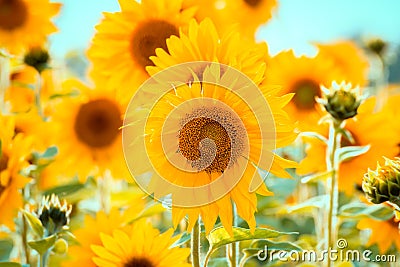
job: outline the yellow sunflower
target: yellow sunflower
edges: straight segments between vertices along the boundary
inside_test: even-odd
[[[89,58],[93,64],[91,74],[98,83],[117,90],[119,96],[123,97],[127,102],[143,81],[149,77],[144,68],[152,64],[149,57],[155,54],[155,48],[166,48],[166,39],[173,35],[178,35],[179,31],[179,27],[185,27],[193,16],[195,11],[194,8],[186,9],[182,9],[182,0],[144,0],[139,3],[131,0],[119,0],[121,8],[121,12],[111,13],[105,13],[105,17],[100,24],[96,27],[97,32],[93,39],[92,44],[87,53]]]
[[[90,247],[93,245],[101,245],[102,243],[101,234],[110,235],[116,228],[129,234],[127,223],[131,220],[136,217],[139,212],[143,209],[143,201],[137,201],[135,205],[133,205],[127,210],[123,212],[119,211],[117,208],[113,208],[108,215],[102,211],[98,212],[95,217],[86,214],[83,225],[79,225],[78,229],[73,232],[80,245],[71,246],[68,251],[68,259],[64,262],[63,266],[68,267],[76,265],[77,266],[93,267],[97,266],[93,261],[93,257],[96,256]]]
[[[224,32],[233,25],[238,25],[238,31],[244,36],[253,40],[257,29],[260,25],[268,21],[272,17],[272,13],[277,4],[277,0],[210,0],[204,1],[184,0],[184,7],[191,7],[195,6],[198,7],[195,18],[200,21],[208,17],[214,21],[219,31],[220,32]]]
[[[134,266],[157,267],[167,267],[171,266],[186,267],[192,266],[186,261],[190,253],[190,248],[169,248],[180,238],[177,236],[173,237],[173,229],[168,230],[162,234],[149,223],[142,220],[133,224],[129,233],[119,230],[114,230],[112,235],[100,233],[100,237],[102,241],[102,245],[92,245],[91,248],[96,255],[93,259],[97,266],[102,267],[125,267]]]
[[[81,181],[84,181],[88,175],[103,175],[105,170],[110,169],[114,178],[126,178],[129,174],[125,165],[122,151],[121,140],[121,133],[119,129],[122,125],[122,119],[124,108],[115,99],[115,93],[109,90],[105,90],[101,88],[91,89],[79,81],[73,80],[69,80],[63,86],[80,91],[80,95],[73,97],[63,97],[56,107],[52,119],[55,124],[56,136],[56,144],[59,148],[59,154],[53,166],[59,168],[59,173],[72,176],[78,174]]]
[[[306,56],[296,57],[292,50],[282,52],[270,59],[265,80],[270,84],[282,86],[284,93],[296,93],[292,100],[288,105],[286,109],[289,115],[299,121],[300,130],[305,131],[313,130],[319,128],[317,124],[323,113],[320,105],[315,102],[315,97],[321,97],[321,92],[320,85],[330,86],[333,81],[339,77],[340,71],[335,67],[331,61],[319,55],[311,58]]]
[[[156,56],[150,57],[155,66],[150,66],[146,68],[151,76],[164,69],[184,62],[199,61],[216,62],[231,66],[239,70],[249,77],[258,85],[263,79],[266,65],[265,61],[268,57],[268,49],[266,44],[255,44],[250,41],[243,41],[237,32],[226,32],[225,34],[219,35],[213,23],[210,19],[206,19],[198,24],[194,19],[190,23],[187,35],[181,30],[179,36],[171,36],[167,41],[167,49],[156,48]],[[202,69],[196,70],[196,72],[201,73]]]
[[[0,115],[0,140],[1,142],[0,151],[0,225],[4,224],[10,228],[14,229],[13,219],[16,217],[18,209],[23,206],[22,196],[20,191],[30,180],[20,174],[21,169],[28,166],[27,158],[30,152],[32,140],[26,139],[20,134],[15,135],[14,124],[13,118]]]
[[[354,139],[354,143],[342,136],[341,146],[364,146],[369,145],[371,146],[367,153],[341,163],[339,169],[339,189],[349,194],[353,193],[357,185],[361,185],[363,175],[369,167],[375,166],[377,161],[382,161],[382,156],[392,158],[398,155],[399,150],[398,145],[399,141],[398,136],[398,126],[392,122],[396,120],[389,111],[382,111],[374,114],[375,99],[371,98],[361,105],[355,120],[347,120],[345,127],[352,135]],[[308,145],[306,158],[302,161],[297,169],[297,173],[303,175],[326,170],[325,156],[326,152],[326,145],[321,141],[314,138],[305,138]],[[327,131],[319,133],[326,136],[328,135]]]
[[[264,85],[260,88],[243,85],[239,78],[238,71],[218,64],[211,64],[201,74],[203,82],[186,83],[166,92],[154,105],[146,119],[143,136],[145,147],[135,148],[135,144],[141,145],[142,141],[138,136],[142,116],[138,109],[128,110],[125,121],[124,135],[125,149],[133,149],[134,159],[129,155],[129,150],[125,150],[127,162],[132,171],[145,174],[155,170],[147,188],[149,193],[153,192],[156,197],[172,194],[172,208],[173,222],[175,227],[187,213],[189,217],[189,229],[191,229],[200,215],[208,232],[212,229],[218,216],[228,231],[232,230],[232,201],[236,204],[238,215],[246,220],[251,229],[255,229],[256,222],[254,216],[257,204],[256,192],[265,195],[271,195],[264,183],[253,189],[253,180],[262,181],[257,170],[258,166],[280,177],[290,177],[284,169],[296,167],[295,163],[273,154],[271,146],[276,133],[276,147],[286,146],[297,137],[293,132],[293,127],[287,115],[282,109],[290,100],[292,95],[277,96],[279,89]],[[235,91],[222,86],[205,82],[210,79],[218,79],[231,83],[235,77],[240,87]],[[186,65],[182,65],[180,70],[191,69]],[[265,102],[269,103],[270,111],[264,110],[268,106]],[[145,149],[145,155],[141,155],[141,149]],[[152,166],[147,169],[149,159]],[[176,192],[172,186],[180,187]],[[184,187],[189,193],[182,193]],[[224,75],[220,77],[220,67]],[[180,71],[176,71],[180,75],[186,76]],[[192,188],[201,188],[199,192]],[[167,72],[166,77],[172,78]],[[157,74],[162,75],[164,71]]]
[[[364,230],[365,229],[371,229],[371,234],[368,241],[366,245],[369,246],[376,244],[378,245],[380,253],[383,254],[387,252],[393,244],[398,252],[400,248],[400,240],[399,225],[399,221],[394,217],[386,221],[380,221],[368,218],[362,219],[357,223],[357,228]]]
[[[49,0],[37,0],[33,1],[27,0],[0,0],[0,46],[4,47],[12,53],[19,53],[25,48],[33,46],[41,46],[46,40],[48,35],[56,31],[57,30],[55,26],[51,21],[52,17],[58,14],[58,13],[62,4],[49,2]]]
[[[353,85],[364,86],[368,83],[368,71],[369,65],[368,60],[366,56],[361,49],[357,47],[355,43],[351,41],[340,41],[335,43],[329,44],[316,44],[320,54],[328,59],[333,61],[336,67],[342,70],[342,74],[336,78],[337,82],[342,80],[353,83]]]
[[[5,100],[10,103],[10,112],[17,113],[29,112],[33,110],[37,112],[35,100],[35,91],[37,90],[38,82],[38,73],[33,67],[25,66],[21,68],[18,68],[11,73],[10,78],[11,83],[9,88],[5,91]],[[47,105],[51,96],[59,92],[53,78],[53,71],[49,69],[50,70],[44,70],[40,75],[40,95],[41,105],[44,110],[45,115],[49,115],[48,112]]]

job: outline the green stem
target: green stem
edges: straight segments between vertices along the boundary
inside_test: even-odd
[[[200,235],[201,231],[200,226],[199,219],[198,219],[195,224],[192,230],[191,237],[191,258],[192,266],[195,267],[200,267]]]
[[[6,90],[9,88],[10,84],[10,61],[9,57],[7,53],[1,50],[0,51],[0,113],[4,114],[5,112],[6,114],[5,96]]]
[[[35,104],[37,108],[39,116],[40,115],[43,119],[44,117],[41,101],[41,97],[42,81],[41,73],[39,72],[38,72],[37,79],[37,83],[36,88],[37,86],[35,93]]]
[[[238,254],[239,256],[238,250],[238,246],[236,242],[232,242],[234,243],[229,244],[227,248],[227,257],[229,261],[230,265],[230,267],[237,267],[238,265]],[[236,216],[237,218],[237,212],[235,204],[233,204],[233,226],[237,226],[237,221]]]
[[[338,180],[339,160],[338,160],[336,151],[340,146],[341,137],[340,130],[342,126],[342,122],[334,120],[330,126],[329,138],[327,158],[327,165],[328,171],[333,172],[328,182],[329,202],[328,213],[327,217],[328,223],[326,230],[326,235],[327,239],[326,244],[326,250],[334,249],[334,246],[337,239],[337,234],[338,220],[337,216],[338,210],[338,203],[339,197]],[[330,267],[332,263],[328,257],[327,262],[327,266]]]
[[[26,264],[30,264],[30,253],[28,245],[27,237],[28,233],[28,224],[24,215],[22,215],[22,239],[23,251],[25,258],[25,262]]]
[[[50,249],[46,251],[43,255],[39,255],[39,259],[38,263],[39,263],[38,267],[47,267],[48,263],[48,259],[50,254]]]

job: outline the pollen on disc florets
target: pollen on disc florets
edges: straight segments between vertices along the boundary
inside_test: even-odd
[[[202,107],[194,110],[181,121],[181,128],[179,132],[179,152],[191,163],[192,167],[200,171],[204,170],[208,173],[217,172],[222,173],[235,162],[245,149],[246,144],[245,139],[246,135],[246,131],[239,119],[230,112],[220,107]]]

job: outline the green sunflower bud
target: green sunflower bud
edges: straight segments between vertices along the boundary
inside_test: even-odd
[[[40,73],[44,70],[48,68],[48,64],[50,60],[50,56],[47,50],[37,47],[33,47],[24,57],[24,62],[25,64],[34,68]]]
[[[57,254],[61,255],[65,255],[68,251],[68,245],[67,241],[66,241],[62,238],[61,238],[56,241],[52,250]]]
[[[357,115],[357,110],[361,103],[361,99],[359,89],[358,87],[353,89],[351,88],[351,84],[346,84],[343,82],[339,85],[334,81],[330,89],[321,86],[321,90],[322,90],[324,94],[324,98],[317,101],[322,104],[330,115],[337,120],[342,121],[353,117]]]
[[[69,217],[71,213],[72,206],[67,204],[65,200],[61,203],[59,199],[56,195],[52,194],[50,198],[50,196],[43,197],[42,202],[39,208],[38,213],[38,217],[42,224],[49,234],[53,234],[59,232],[64,226],[69,224]]]
[[[387,201],[399,207],[400,207],[400,158],[395,158],[395,160],[386,159],[384,166],[377,165],[377,169],[374,171],[369,169],[367,173],[364,176],[362,184],[362,188],[366,195],[369,201],[376,204],[379,204]]]
[[[385,53],[387,49],[387,43],[381,39],[379,38],[375,38],[377,39],[372,39],[367,42],[366,46],[368,50],[374,53],[380,57],[382,57]]]

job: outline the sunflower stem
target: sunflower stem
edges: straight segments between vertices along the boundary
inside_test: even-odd
[[[343,126],[343,122],[334,119],[330,125],[329,138],[327,158],[327,165],[328,171],[332,171],[332,175],[328,180],[327,187],[329,194],[329,202],[328,213],[327,217],[328,223],[326,230],[326,239],[325,248],[327,252],[333,249],[336,241],[337,241],[337,237],[338,217],[337,219],[339,197],[338,180],[339,160],[336,151],[340,147],[341,137],[340,130]],[[326,266],[330,267],[332,263],[328,257]]]
[[[42,108],[41,97],[42,81],[41,72],[37,72],[37,87],[35,93],[35,104],[37,108],[38,112],[38,113],[43,120],[44,118],[43,110]]]
[[[43,255],[39,255],[38,267],[47,267],[48,265],[48,260],[50,253],[50,249],[46,251]]]
[[[199,219],[198,219],[195,224],[192,230],[191,237],[191,258],[192,266],[195,267],[201,267],[200,262],[200,235],[201,231]]]
[[[232,242],[234,243],[229,244],[227,248],[227,256],[230,263],[230,267],[237,267],[238,265],[238,247],[236,242]],[[237,218],[236,220],[237,214],[236,206],[237,205],[233,204],[233,210],[232,208],[233,218],[233,226],[237,226]]]
[[[7,110],[6,111],[5,95],[6,91],[8,88],[10,84],[10,59],[8,55],[4,50],[0,50],[0,113],[4,114]]]

